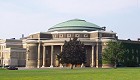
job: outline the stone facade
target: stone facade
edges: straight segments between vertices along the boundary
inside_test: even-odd
[[[23,48],[22,44],[22,40],[11,39],[8,39],[4,40],[0,40],[0,66],[25,66],[26,65],[25,61],[26,57],[25,54],[26,56],[26,49]]]
[[[87,57],[87,63],[83,65],[87,67],[102,67],[101,57],[102,55],[102,50],[104,47],[104,43],[109,40],[114,40],[118,37],[116,37],[116,33],[113,32],[101,31],[86,32],[82,31],[72,32],[73,31],[69,32],[65,31],[67,32],[54,32],[38,33],[30,35],[27,39],[26,37],[26,46],[27,50],[26,59],[26,67],[30,68],[39,67],[37,68],[44,67],[60,67],[60,65],[57,60],[56,54],[58,54],[62,51],[65,39],[66,41],[70,40],[70,38],[77,37],[78,37],[79,40],[85,44],[86,51]]]

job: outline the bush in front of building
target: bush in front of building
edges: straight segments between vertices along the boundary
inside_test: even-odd
[[[86,51],[83,43],[81,43],[81,41],[76,40],[79,38],[73,38],[73,40],[70,39],[70,41],[65,41],[64,46],[63,44],[63,49],[61,53],[57,55],[58,59],[58,61],[62,64],[71,64],[71,69],[73,69],[74,64],[76,66],[77,65],[81,65],[85,63],[86,61]]]
[[[122,43],[118,41],[108,41],[106,46],[107,46],[103,51],[102,58],[103,56],[103,64],[108,64],[115,66],[113,67],[116,68],[119,61],[120,59],[121,61],[125,52],[125,48],[124,50]],[[103,65],[103,66],[104,66],[105,65]]]
[[[114,51],[121,50],[124,52],[120,54],[122,56],[117,58],[119,59],[116,60],[116,67],[139,67],[140,65],[140,44],[133,42],[129,42],[121,41],[121,46],[124,46],[120,49],[116,49],[118,48],[115,49],[115,45],[116,44],[110,45],[106,45],[109,47],[105,48],[105,50],[103,51],[107,50],[105,51],[107,52],[103,52],[103,60],[102,61],[103,65],[106,64],[112,64],[113,58],[112,54]],[[114,50],[112,49],[113,47],[114,49]]]

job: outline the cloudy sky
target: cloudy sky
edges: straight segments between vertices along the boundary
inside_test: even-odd
[[[108,31],[112,31],[116,32],[119,37],[119,38],[124,39],[128,39],[128,38],[136,40],[139,36],[140,39],[140,0],[0,0],[0,37],[1,39],[12,38],[20,38],[23,33],[26,36],[33,33],[40,32],[45,32],[51,27],[56,24],[72,19],[78,18],[79,19],[83,19],[89,22],[91,22],[98,25],[102,27],[106,26]]]

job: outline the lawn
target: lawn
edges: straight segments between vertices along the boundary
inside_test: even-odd
[[[109,69],[104,69],[98,68],[100,69],[92,68],[76,68],[72,70],[70,69],[50,69],[46,68],[48,69],[31,70],[4,70],[0,69],[0,80],[140,80],[140,68],[125,68]]]

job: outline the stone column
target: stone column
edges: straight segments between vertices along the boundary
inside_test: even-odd
[[[4,66],[3,61],[4,57],[3,56],[3,52],[1,52],[1,63],[3,68]]]
[[[61,53],[63,49],[63,45],[59,45],[61,46]],[[60,67],[64,67],[63,66],[60,62]]]
[[[99,51],[98,47],[99,48],[97,43],[96,52],[96,68],[98,68],[98,58],[99,52],[98,49]]]
[[[101,58],[102,56],[101,57],[102,47],[101,42],[99,42],[97,43],[96,52],[96,66],[97,68],[102,66]]]
[[[40,62],[41,61],[40,58],[40,42],[38,45],[38,60],[37,67],[40,68],[41,67]]]
[[[92,56],[92,62],[91,60],[92,64],[91,62],[91,67],[94,67],[94,45],[92,45],[92,53],[91,58]]]
[[[53,54],[54,50],[53,49],[54,47],[55,46],[51,45],[51,63],[50,67],[53,67]]]
[[[96,53],[96,66],[97,68],[102,66],[102,60],[101,62],[102,54],[102,44],[101,37],[102,39],[102,34],[100,32],[99,37],[99,38],[97,42]]]
[[[46,63],[46,48],[47,47],[43,46],[43,66],[41,67],[45,67]]]
[[[27,46],[26,51],[26,63],[29,59],[29,53],[30,49],[29,51],[29,46]],[[26,64],[27,66],[27,63]]]

